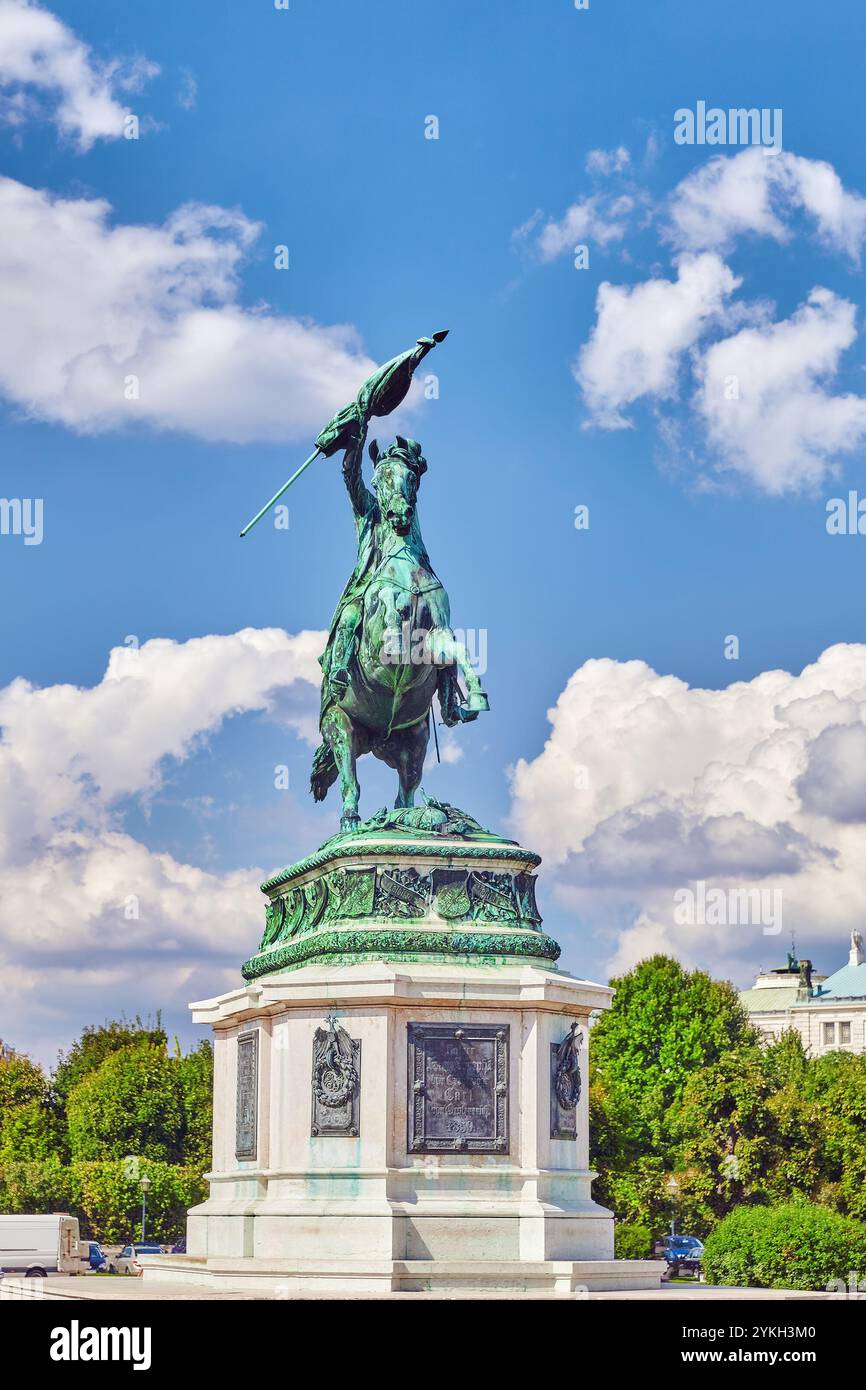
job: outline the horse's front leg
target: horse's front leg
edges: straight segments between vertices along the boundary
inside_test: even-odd
[[[458,715],[462,718],[467,719],[477,718],[478,713],[489,710],[489,701],[477,673],[473,667],[466,646],[452,635],[447,649],[450,653],[451,662],[460,670],[466,684],[467,700],[466,713],[457,708]]]
[[[394,805],[398,808],[414,807],[414,795],[421,781],[429,736],[428,722],[426,717],[418,723],[391,737],[394,747],[394,758],[399,780],[399,792]]]
[[[430,605],[433,625],[426,637],[426,647],[433,664],[438,668],[453,666],[462,674],[467,694],[467,706],[465,710],[455,706],[454,713],[458,719],[467,720],[477,718],[478,712],[489,710],[489,702],[464,644],[456,638],[450,627],[450,613],[446,598]]]
[[[360,824],[358,807],[360,792],[356,768],[358,752],[358,741],[351,720],[347,714],[336,705],[329,710],[321,729],[333,753],[339,776],[343,808],[340,824],[341,832],[352,831]]]

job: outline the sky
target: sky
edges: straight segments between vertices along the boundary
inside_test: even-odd
[[[436,381],[377,431],[383,445],[397,426],[421,439],[429,464],[418,503],[426,546],[451,596],[452,618],[482,653],[491,713],[443,738],[444,762],[425,771],[424,788],[543,854],[538,903],[569,971],[603,981],[658,949],[746,987],[759,967],[782,963],[791,940],[824,971],[843,964],[866,890],[866,640],[861,593],[866,538],[856,528],[866,423],[862,264],[866,231],[861,4],[731,0],[723,9],[615,0],[361,5],[344,0],[193,0],[142,5],[0,0],[0,499],[0,911],[0,1038],[49,1063],[86,1023],[156,1012],[188,1042],[187,1003],[231,988],[261,935],[261,878],[313,849],[337,827],[337,800],[314,806],[308,793],[322,636],[354,559],[354,532],[336,460],[317,462],[290,493],[288,528],[264,521],[242,542],[238,530],[308,454],[316,434],[376,364],[443,327],[450,337],[425,364]],[[684,111],[764,110],[767,149],[725,119],[722,142],[684,143]],[[394,800],[393,773],[369,758],[361,763],[362,815]],[[684,921],[682,902],[702,882],[725,895],[715,919]],[[758,920],[731,921],[736,893],[756,891],[778,906]]]

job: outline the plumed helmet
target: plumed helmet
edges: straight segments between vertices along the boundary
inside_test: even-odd
[[[427,462],[423,455],[422,448],[418,441],[397,435],[395,442],[384,453],[380,453],[377,441],[373,440],[368,448],[369,455],[375,466],[385,462],[390,459],[401,462],[412,469],[419,479],[427,469]]]

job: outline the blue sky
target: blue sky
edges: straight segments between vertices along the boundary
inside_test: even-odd
[[[353,559],[353,529],[335,461],[316,464],[293,491],[288,533],[263,523],[242,543],[237,530],[308,452],[308,441],[375,362],[439,327],[452,333],[430,361],[441,394],[408,417],[430,461],[419,504],[427,547],[450,592],[455,626],[486,629],[491,714],[455,735],[453,761],[431,771],[424,785],[538,848],[550,862],[538,896],[569,969],[596,977],[657,946],[746,984],[754,966],[784,953],[790,926],[820,964],[836,968],[860,902],[859,782],[841,808],[826,801],[836,774],[861,778],[862,538],[827,535],[826,500],[862,485],[862,238],[862,6],[732,2],[717,12],[660,3],[422,5],[259,0],[112,6],[58,1],[51,7],[104,103],[65,121],[71,95],[0,66],[0,176],[32,192],[4,203],[0,440],[3,496],[45,499],[43,544],[1,536],[0,687],[21,679],[56,694],[7,722],[6,902],[28,904],[45,927],[29,940],[19,917],[0,927],[0,957],[15,973],[17,1002],[0,1034],[45,1056],[94,1015],[162,1007],[185,1037],[184,1000],[220,991],[258,938],[257,875],[306,852],[334,829],[336,800],[314,809],[307,794],[311,659],[284,655],[295,693],[271,698],[263,675],[220,705],[235,649],[214,647],[213,708],[197,728],[193,712],[166,735],[178,699],[168,665],[129,697],[139,757],[115,786],[93,747],[100,731],[56,687],[99,688],[112,647],[280,629],[289,634],[325,628]],[[674,111],[697,103],[782,108],[785,146],[763,206],[718,231],[756,170],[737,163],[732,186],[696,185],[704,231],[675,232],[684,181],[744,152],[674,144]],[[689,878],[769,883],[778,875],[790,893],[784,936],[678,936],[663,904]],[[640,296],[624,299],[625,332],[602,354],[599,287],[673,283],[695,262],[704,278],[667,357],[640,323]],[[753,416],[738,424],[696,406],[701,380],[714,390],[714,343],[744,363],[743,392],[817,285],[830,295],[779,349],[783,382],[763,383]],[[678,679],[668,722],[694,729],[695,756],[671,771],[654,715],[667,694],[646,675],[619,705],[620,666],[584,666],[600,657]],[[786,754],[761,672],[790,672],[785,698],[834,709],[811,715]],[[753,740],[743,739],[737,707],[682,692],[718,689],[747,682]],[[390,772],[362,763],[362,812],[393,799]],[[160,855],[209,877],[175,895],[152,870]],[[226,308],[246,334],[242,350],[209,356],[215,324]],[[643,846],[663,824],[683,853],[653,842],[652,869],[633,869],[635,823]],[[106,396],[130,369],[141,373],[141,410]],[[118,921],[118,902],[136,891],[144,855],[140,931]],[[203,340],[177,342],[178,317],[210,310]],[[591,806],[570,794],[584,747],[592,770]],[[838,643],[846,659],[798,685],[799,673]],[[113,110],[140,115],[140,139],[116,138]],[[211,209],[178,232],[171,220],[184,205]],[[63,868],[71,834],[85,837],[71,877]],[[683,306],[662,289],[660,330]],[[831,166],[837,183],[813,192],[818,161]],[[591,713],[565,687],[582,670]],[[647,373],[622,349],[632,324]],[[273,789],[274,764],[290,766],[291,791]],[[603,840],[621,881],[586,848]],[[573,268],[574,239],[589,245],[589,269]],[[203,894],[214,923],[189,927]],[[276,244],[289,246],[290,270],[274,269]],[[589,505],[589,530],[574,529],[575,505]],[[118,835],[116,871],[105,863],[109,836]],[[739,660],[724,659],[727,635],[739,637]],[[741,848],[719,859],[717,833]],[[439,118],[439,139],[424,139],[428,116]],[[546,712],[562,702],[554,742]],[[774,836],[797,866],[766,848]],[[42,810],[19,818],[18,796]],[[268,337],[273,320],[297,328]]]

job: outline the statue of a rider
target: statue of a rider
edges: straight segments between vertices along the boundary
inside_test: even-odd
[[[452,630],[448,595],[433,569],[422,538],[417,511],[419,483],[428,466],[418,441],[400,436],[382,453],[375,439],[368,449],[373,468],[370,488],[363,479],[363,456],[371,417],[389,415],[406,396],[417,364],[447,335],[443,332],[418,340],[415,346],[378,369],[362,386],[355,401],[340,411],[317,438],[317,450],[244,530],[245,534],[317,455],[343,451],[343,476],[356,522],[357,562],[338,603],[321,663],[323,671],[320,720],[322,741],[314,757],[310,790],[319,801],[339,776],[343,805],[340,830],[352,831],[360,824],[356,759],[369,751],[395,769],[400,780],[396,807],[411,808],[420,782],[429,738],[432,701],[437,695],[444,725],[451,726],[476,719],[489,703],[465,647]]]

